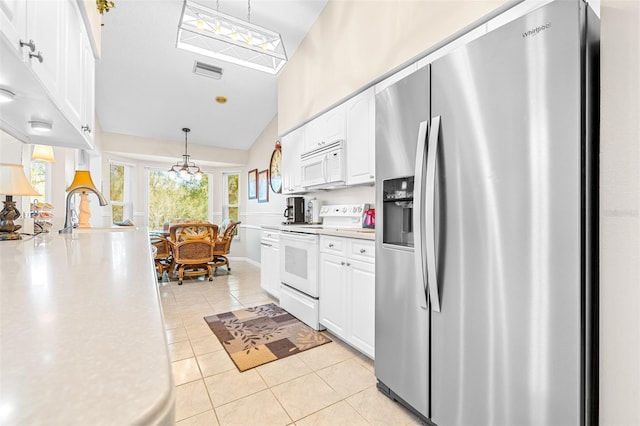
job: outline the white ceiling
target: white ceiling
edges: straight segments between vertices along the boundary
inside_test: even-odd
[[[103,16],[102,39],[102,55],[96,64],[96,112],[103,131],[184,143],[183,127],[190,127],[189,143],[247,150],[277,113],[277,76],[239,66],[176,48],[177,27],[183,2],[179,0],[115,0],[115,8]],[[251,0],[251,22],[277,32],[281,33],[289,59],[325,6],[328,0]],[[219,0],[219,11],[247,20],[247,0]],[[224,69],[221,81],[196,75],[192,72],[195,59]],[[196,0],[195,2],[216,9],[216,0]],[[218,104],[215,99],[219,94],[228,97],[227,104]]]

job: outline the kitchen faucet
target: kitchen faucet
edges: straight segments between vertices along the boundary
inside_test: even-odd
[[[82,191],[87,191],[92,192],[98,196],[100,206],[106,206],[108,203],[104,196],[98,191],[94,188],[90,186],[79,186],[69,191],[66,198],[66,208],[65,223],[63,229],[59,230],[59,233],[63,234],[68,233],[72,233],[73,226],[71,222],[71,202],[70,204],[71,197],[74,193]]]

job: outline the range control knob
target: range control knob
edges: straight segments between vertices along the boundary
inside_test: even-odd
[[[352,209],[353,213],[357,213],[357,209],[358,210],[356,206],[355,205]]]
[[[358,206],[358,211],[360,214],[363,210],[363,207],[362,206]]]
[[[342,210],[343,213],[346,213],[347,212],[347,208],[345,207],[343,207]]]

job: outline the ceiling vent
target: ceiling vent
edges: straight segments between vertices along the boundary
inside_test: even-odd
[[[223,69],[212,65],[197,61],[194,61],[194,67],[193,72],[198,75],[204,76],[216,79],[221,80]]]

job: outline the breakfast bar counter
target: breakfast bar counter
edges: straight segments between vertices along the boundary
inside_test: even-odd
[[[160,303],[146,228],[110,228],[104,229],[74,230],[72,234],[45,234],[16,241],[3,241],[0,245],[0,424],[62,424],[66,425],[127,424],[173,424],[175,395]]]

